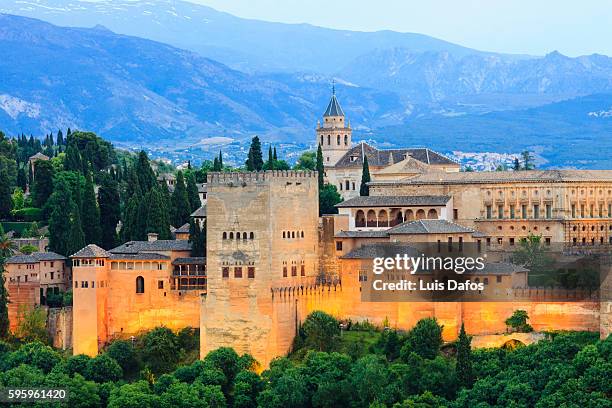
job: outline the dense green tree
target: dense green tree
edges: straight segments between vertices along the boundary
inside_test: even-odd
[[[11,196],[11,198],[13,210],[19,210],[23,208],[24,208],[26,202],[25,200],[25,196],[24,192],[20,187],[16,187],[13,192]]]
[[[264,166],[265,169],[268,170],[274,170],[275,168],[274,163],[275,165],[275,161],[273,157],[272,147],[270,144],[268,152],[268,159]]]
[[[418,321],[414,328],[412,328],[408,333],[404,345],[401,350],[401,356],[404,360],[413,352],[425,359],[433,359],[437,356],[442,343],[442,327],[435,318],[426,318]]]
[[[146,233],[157,233],[160,239],[171,239],[170,228],[170,224],[168,210],[163,194],[158,188],[154,188],[145,196],[145,200],[141,201],[139,208],[139,222],[146,221]]]
[[[224,167],[222,151],[220,149],[218,159],[219,170],[217,171],[223,171]]]
[[[5,285],[6,281],[4,270],[5,260],[12,255],[15,249],[14,243],[6,236],[1,224],[0,225],[0,339],[7,338],[9,331],[8,308],[8,293]]]
[[[135,372],[138,367],[138,363],[135,349],[131,342],[126,340],[115,340],[106,348],[106,354],[117,362],[122,369],[124,373]]]
[[[505,320],[505,324],[507,325],[510,330],[520,332],[530,332],[534,329],[527,322],[529,318],[528,313],[524,310],[515,310],[512,315],[512,316]]]
[[[120,199],[117,182],[110,177],[103,177],[98,192],[98,199],[100,215],[100,225],[101,229],[100,242],[100,246],[106,249],[110,249],[114,247],[118,244],[117,230],[117,226],[120,219]]]
[[[52,164],[50,161],[38,160],[35,164],[33,190],[34,200],[34,205],[39,208],[43,208],[47,202],[54,190],[54,185],[53,181],[55,172]]]
[[[89,364],[91,357],[83,354],[79,354],[68,357],[62,367],[62,371],[70,376],[75,376],[73,375],[77,373],[86,377]]]
[[[13,206],[11,186],[9,179],[8,173],[6,169],[1,169],[0,172],[0,219],[7,218],[10,216],[10,213]]]
[[[185,176],[187,193],[188,200],[190,204],[190,211],[192,212],[196,210],[201,206],[201,202],[199,196],[198,188],[196,183],[196,179],[192,171],[186,173],[186,178]]]
[[[321,311],[316,311],[309,314],[304,321],[302,328],[306,337],[306,344],[319,351],[331,351],[335,347],[340,335],[340,330],[339,323],[333,316]]]
[[[138,177],[140,189],[143,194],[150,191],[157,185],[157,181],[154,173],[151,167],[150,162],[147,155],[144,151],[141,151],[138,156],[137,161],[135,167],[135,173]]]
[[[336,186],[329,184],[325,184],[322,189],[319,190],[319,215],[328,214],[336,214],[338,211],[335,205],[342,202],[342,198],[337,189]]]
[[[318,181],[319,191],[323,190],[324,184],[324,178],[325,174],[322,149],[321,145],[319,144],[317,149],[316,160],[316,170],[318,173]]]
[[[172,217],[171,222],[177,229],[188,222],[191,212],[191,205],[188,196],[183,174],[180,170],[177,175],[174,191],[173,190],[171,201]]]
[[[81,217],[82,221],[82,227],[86,244],[94,243],[102,246],[101,220],[101,216],[96,197],[94,187],[93,178],[90,173],[86,177],[85,187],[83,192],[82,209]]]
[[[261,171],[264,165],[262,152],[261,147],[261,143],[259,137],[255,135],[252,139],[250,147],[248,154],[248,158],[245,164],[248,171]]]
[[[24,191],[26,191],[28,182],[27,177],[26,171],[23,167],[19,167],[17,174],[16,185]]]
[[[190,222],[190,231],[189,240],[192,246],[191,252],[191,256],[196,257],[202,257],[206,256],[206,225],[204,221],[204,228],[200,228],[200,224],[196,221],[192,219]]]
[[[67,146],[66,151],[66,155],[64,161],[64,170],[69,171],[82,171],[83,165],[82,158],[77,146],[73,143]]]
[[[471,340],[465,331],[464,324],[462,323],[457,345],[457,363],[456,368],[458,381],[460,385],[468,388],[472,386],[474,379],[472,363],[471,346]]]
[[[520,162],[518,158],[515,158],[513,162],[513,170],[516,171],[520,171],[521,169],[521,167]]]
[[[365,155],[364,155],[362,171],[362,175],[360,187],[360,196],[369,196],[369,186],[367,185],[371,180],[369,169],[369,165],[367,156]]]
[[[49,248],[53,251],[66,256],[72,255],[76,251],[84,246],[84,238],[82,230],[78,208],[74,202],[72,193],[67,181],[63,179],[58,179],[54,191],[49,200],[48,208],[50,212],[49,225]]]
[[[123,371],[120,365],[112,358],[106,354],[100,354],[94,358],[90,359],[86,370],[86,378],[99,383],[114,381],[118,381],[123,375]]]
[[[141,225],[139,217],[140,204],[139,195],[134,193],[127,202],[124,210],[124,214],[121,232],[122,240],[124,241],[137,240],[144,236],[144,229],[141,230],[140,225]]]
[[[61,129],[59,130],[58,131],[57,136],[56,143],[58,146],[62,146],[64,143],[64,137]]]
[[[178,361],[179,356],[177,352],[178,348],[178,343],[176,335],[170,330],[164,327],[159,327],[148,332],[142,339],[142,353],[143,363],[155,373],[163,373],[172,371],[175,367]]]
[[[305,152],[299,157],[297,162],[293,169],[298,170],[308,170],[312,171],[316,170],[316,156],[317,156],[316,152],[312,152],[308,151],[310,152]]]

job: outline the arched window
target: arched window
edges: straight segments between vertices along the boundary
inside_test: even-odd
[[[223,232],[222,237],[223,240],[226,240],[227,238],[227,232]]]
[[[328,135],[327,138],[327,144],[330,145],[331,145],[331,135]]]
[[[363,211],[362,210],[358,210],[356,213],[355,218],[355,226],[358,227],[365,227],[366,225],[365,216]]]
[[[430,209],[428,212],[427,217],[429,219],[436,219],[438,218],[437,213],[438,212],[434,209]]]
[[[250,239],[254,239],[254,232],[250,232]]]
[[[141,294],[144,293],[144,279],[142,276],[138,276],[136,279],[136,292],[137,294]]]
[[[243,237],[242,235],[243,240],[247,240],[247,233],[245,232],[243,232]]]
[[[343,189],[343,184],[341,181],[339,184],[339,190],[342,191]]]
[[[284,230],[282,234],[283,239],[286,238],[286,233]]]
[[[341,143],[341,136],[339,135],[337,135],[337,145],[340,145]]]
[[[348,145],[348,135],[345,135],[344,138],[344,143],[347,147]]]
[[[229,235],[229,239],[234,239],[234,235],[233,232],[230,232]]]
[[[324,138],[322,134],[321,137],[320,144],[323,145],[324,143]]]
[[[240,232],[236,232],[236,240],[240,240],[240,236],[241,236]]]
[[[304,231],[301,231],[301,238],[304,238]]]
[[[291,236],[292,234],[292,238],[295,238],[295,231],[292,231]]]
[[[377,219],[376,214],[374,210],[369,210],[367,213],[367,227],[377,227]]]
[[[381,227],[388,227],[389,225],[388,215],[386,210],[381,210],[378,215],[378,226]]]
[[[416,213],[416,219],[418,220],[425,219],[425,211],[423,209],[419,209]]]
[[[412,210],[409,209],[405,211],[404,218],[405,221],[414,220],[414,214]]]
[[[346,185],[345,189],[347,190],[350,190],[350,181],[348,180],[345,181],[345,187]]]

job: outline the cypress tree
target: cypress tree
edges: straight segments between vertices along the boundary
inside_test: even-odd
[[[517,171],[521,170],[520,162],[518,158],[516,158],[514,159],[513,170]]]
[[[191,213],[198,209],[201,205],[199,196],[198,189],[193,171],[186,174],[186,185],[188,200],[190,204],[190,213]]]
[[[6,258],[10,256],[12,252],[12,243],[6,236],[0,223],[0,338],[4,339],[8,337],[9,333],[8,304],[8,293],[5,284],[6,280],[4,274],[4,267]]]
[[[164,202],[163,193],[157,189],[153,189],[146,195],[147,199],[145,200],[149,206],[149,210],[146,218],[147,222],[146,233],[157,233],[160,239],[170,239],[171,236],[167,214]]]
[[[219,157],[218,162],[219,170],[217,171],[223,171],[224,164],[223,163],[222,151],[220,149],[219,153]]]
[[[254,136],[252,140],[250,145],[249,154],[246,165],[248,171],[261,171],[263,167],[263,157],[261,148],[261,144],[258,136]]]
[[[360,196],[368,196],[369,194],[369,186],[366,184],[371,181],[367,156],[364,155],[364,158],[362,172],[362,176],[360,188]]]
[[[151,167],[148,157],[144,151],[141,151],[138,156],[135,170],[138,177],[140,188],[143,193],[147,193],[156,186],[157,181],[154,173]]]
[[[324,170],[323,157],[321,145],[319,144],[318,146],[316,158],[316,170],[318,173],[318,182],[320,192],[323,188],[324,184]]]
[[[181,171],[178,171],[175,188],[171,200],[172,215],[171,224],[178,228],[189,221],[189,217],[191,213],[191,206],[188,197],[183,175]]]
[[[66,149],[66,156],[64,162],[64,170],[69,171],[82,171],[82,158],[79,151],[77,146],[73,143],[70,143]]]
[[[277,154],[276,147],[274,147],[273,152],[273,158],[275,162],[278,160]]]
[[[21,188],[25,192],[27,188],[27,176],[24,168],[20,167],[18,170],[17,175],[17,186]]]
[[[101,238],[102,234],[101,231],[100,210],[97,204],[93,181],[91,174],[87,174],[82,203],[82,207],[81,220],[86,244],[93,243],[100,245],[102,244]]]
[[[104,177],[98,191],[98,198],[100,214],[100,220],[101,232],[100,243],[103,248],[110,249],[118,245],[116,228],[120,218],[120,200],[117,182],[109,177]]]
[[[50,161],[37,160],[35,164],[33,189],[34,195],[34,204],[39,208],[43,208],[49,198],[53,192],[53,183],[54,169]]]
[[[58,146],[62,146],[64,143],[63,133],[62,133],[61,129],[60,129],[57,134],[57,143],[56,143]]]
[[[0,219],[4,218],[8,218],[13,205],[11,195],[12,194],[10,185],[11,185],[9,177],[8,170],[4,166],[0,171]]]
[[[125,207],[122,228],[121,233],[123,242],[124,241],[136,240],[142,238],[138,235],[139,231],[139,223],[140,195],[133,194],[128,200]]]
[[[75,215],[78,215],[78,211],[74,202],[72,194],[68,182],[63,179],[59,179],[51,196],[48,204],[50,212],[49,225],[49,248],[53,251],[65,256],[71,255],[69,246],[73,232],[72,225],[76,220]]]
[[[190,234],[189,241],[192,243],[191,256],[196,257],[204,257],[206,253],[206,225],[204,222],[204,228],[200,228],[200,224],[194,220],[190,220]]]
[[[215,172],[219,172],[220,170],[219,161],[217,157],[215,157],[213,162],[213,166],[212,170]]]
[[[271,146],[269,146],[268,157],[268,161],[267,166],[266,166],[268,170],[274,170],[274,160]]]
[[[467,387],[471,387],[474,381],[474,376],[472,364],[471,345],[471,340],[467,335],[465,331],[464,324],[462,323],[457,345],[457,361],[456,366],[457,378],[461,386]]]
[[[85,239],[82,226],[80,213],[79,212],[75,205],[72,211],[70,222],[69,240],[67,243],[67,252],[66,256],[73,254],[85,246]]]

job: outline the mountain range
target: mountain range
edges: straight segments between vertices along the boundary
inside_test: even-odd
[[[257,133],[272,141],[309,144],[313,141],[313,129],[328,100],[332,81],[336,82],[336,91],[356,133],[355,141],[361,138],[391,146],[426,145],[441,150],[516,152],[527,149],[540,151],[547,166],[598,168],[608,164],[602,159],[595,160],[584,147],[610,140],[612,112],[612,58],[598,54],[571,58],[554,51],[544,56],[511,55],[474,50],[420,34],[389,32],[357,32],[329,29],[303,24],[284,24],[244,19],[185,1],[155,0],[3,0],[0,9],[0,17],[0,128],[9,133],[23,132],[37,134],[68,127],[93,130],[117,143],[175,149],[221,136],[241,141]]]

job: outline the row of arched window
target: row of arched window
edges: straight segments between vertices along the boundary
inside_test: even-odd
[[[400,211],[393,211],[390,213],[384,209],[377,212],[371,208],[367,213],[363,210],[358,210],[355,215],[355,227],[387,227],[394,226],[403,222],[407,221],[425,219],[438,219],[438,213],[436,209],[429,209],[427,212],[423,209],[419,209],[414,212],[410,209],[405,210],[403,213]]]
[[[290,270],[290,276],[289,273],[289,266],[287,263],[287,261],[283,261],[282,270],[282,276],[285,277],[290,277],[288,276],[294,277],[298,276],[298,266],[297,261],[291,261]],[[299,269],[299,273],[302,277],[306,276],[305,269],[305,263],[302,259],[302,261],[300,261]]]
[[[337,135],[336,139],[337,145],[341,145],[342,143],[342,139],[341,135]],[[344,135],[344,145],[347,146],[349,145],[349,140],[348,135]],[[327,135],[327,145],[330,146],[331,144],[331,135]],[[323,147],[324,143],[324,135],[321,135],[320,139],[320,143]]]
[[[223,232],[222,235],[222,239],[225,240],[242,240],[240,239],[245,240],[249,239],[251,240],[255,238],[254,232],[235,232],[231,231],[233,232]]]
[[[304,231],[283,231],[282,234],[283,239],[287,239],[304,238]]]
[[[348,180],[345,180],[344,184],[343,182],[340,182],[339,184],[339,188],[341,192],[343,189],[347,191],[351,190],[355,191],[356,189],[356,183]]]

